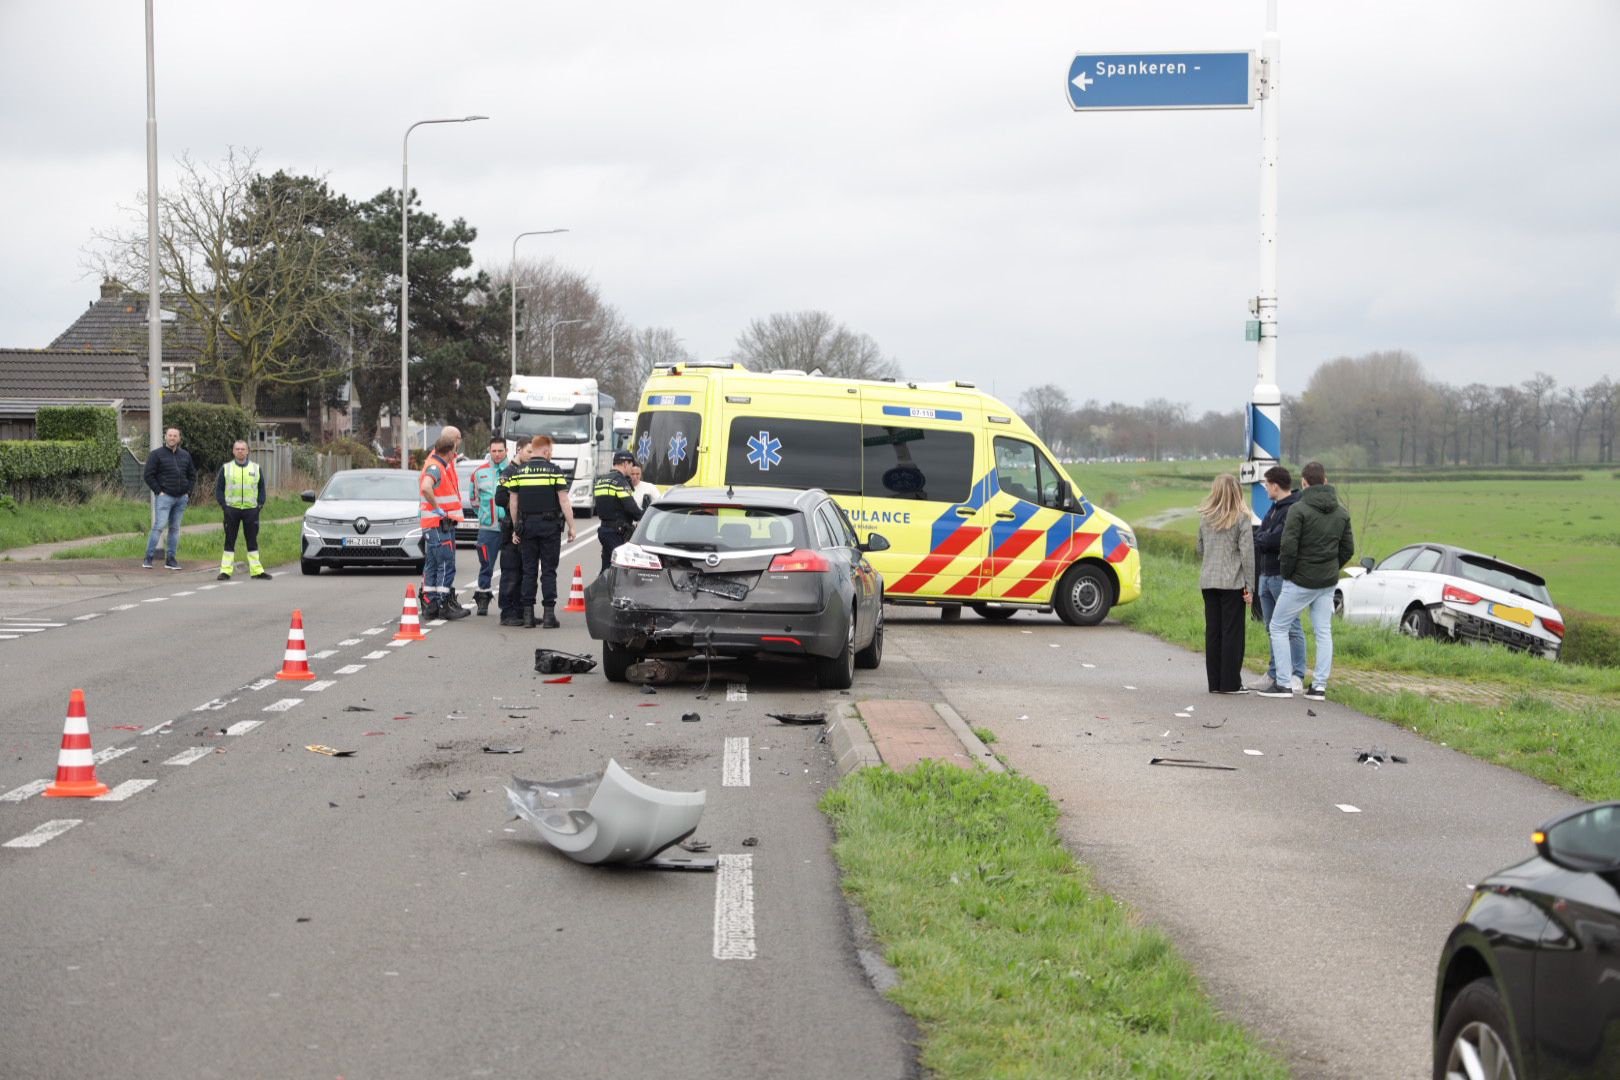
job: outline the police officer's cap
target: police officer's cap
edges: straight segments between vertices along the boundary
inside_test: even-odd
[[[612,462],[613,465],[627,464],[635,464],[635,457],[631,452],[624,450],[620,450],[613,453]]]

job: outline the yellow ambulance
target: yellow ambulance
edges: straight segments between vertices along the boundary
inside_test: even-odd
[[[797,372],[752,372],[731,363],[695,362],[658,366],[645,384],[630,446],[648,481],[658,486],[758,486],[825,489],[845,508],[858,534],[880,533],[891,546],[867,556],[883,576],[887,601],[942,606],[950,619],[966,604],[987,619],[1007,618],[1021,607],[1055,612],[1070,625],[1095,625],[1117,604],[1129,603],[1142,593],[1136,537],[1126,523],[1085,500],[1031,429],[1005,404],[964,382],[926,384],[829,378]]]

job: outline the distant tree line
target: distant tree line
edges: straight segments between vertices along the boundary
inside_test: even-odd
[[[254,411],[297,412],[313,398],[344,408],[343,390],[352,381],[359,404],[354,428],[366,442],[378,438],[382,410],[398,408],[400,369],[400,193],[389,188],[361,202],[334,191],[319,177],[259,172],[254,153],[232,150],[220,163],[201,163],[182,157],[176,179],[160,195],[159,277],[166,304],[203,332],[194,386],[228,404]],[[448,222],[422,210],[413,190],[409,217],[410,396],[414,418],[475,428],[489,419],[488,385],[503,389],[515,362],[519,373],[594,378],[626,407],[632,407],[653,365],[693,359],[672,328],[631,326],[585,275],[548,261],[524,261],[490,270],[474,268],[470,248],[478,231],[461,217]],[[737,338],[732,358],[758,369],[794,367],[836,375],[897,378],[900,368],[868,337],[850,330],[822,311],[799,311],[754,319]],[[94,234],[88,255],[105,277],[144,287],[148,278],[144,194],[124,227]]]
[[[1564,387],[1543,371],[1517,384],[1498,386],[1476,383],[1458,387],[1430,380],[1415,357],[1404,351],[1390,351],[1333,359],[1318,366],[1302,395],[1283,395],[1284,458],[1295,462],[1315,458],[1338,467],[1504,465],[1551,463],[1614,463],[1620,384],[1606,374],[1589,385]],[[1071,459],[1226,457],[1245,455],[1243,409],[1194,416],[1188,406],[1157,397],[1141,405],[1089,401],[1076,406],[1060,386],[1046,383],[1023,392],[1018,403],[1022,415],[1054,450]]]

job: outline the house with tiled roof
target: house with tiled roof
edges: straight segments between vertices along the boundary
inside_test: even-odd
[[[148,375],[144,360],[131,352],[79,351],[52,349],[0,349],[0,439],[33,439],[37,410],[44,406],[79,404],[106,406],[118,410],[121,436],[148,426],[149,411]]]

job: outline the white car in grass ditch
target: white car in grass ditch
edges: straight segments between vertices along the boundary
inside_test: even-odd
[[[1444,544],[1426,543],[1404,547],[1376,564],[1370,557],[1348,570],[1335,591],[1334,609],[1346,622],[1391,625],[1412,636],[1495,643],[1551,659],[1557,659],[1565,633],[1564,619],[1553,603],[1544,579],[1533,572],[1486,555]]]

